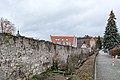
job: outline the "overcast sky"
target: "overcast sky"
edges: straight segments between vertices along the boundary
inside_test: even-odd
[[[6,18],[14,24],[15,24],[16,30],[20,30],[20,34],[24,36],[34,37],[35,38],[39,39],[50,40],[50,35],[60,35],[77,36],[77,37],[86,35],[95,36],[99,36],[97,35],[103,36],[109,15],[110,11],[113,10],[116,16],[117,20],[116,19],[117,25],[117,27],[120,33],[120,0],[0,0],[0,17]]]

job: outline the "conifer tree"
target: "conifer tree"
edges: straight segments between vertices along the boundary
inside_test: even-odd
[[[119,37],[117,28],[115,20],[116,20],[115,16],[113,12],[114,11],[111,11],[109,17],[107,25],[105,31],[103,42],[103,46],[105,49],[109,49],[109,50],[119,45]]]
[[[98,40],[96,42],[96,48],[98,49],[102,49],[102,41],[100,37],[101,36],[98,36]]]

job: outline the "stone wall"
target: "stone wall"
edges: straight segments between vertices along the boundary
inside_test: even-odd
[[[83,54],[89,53],[89,50],[83,50],[67,46],[56,45],[50,42],[42,40],[36,40],[34,39],[21,36],[22,37],[12,36],[8,34],[0,34],[0,80],[15,80],[20,79],[25,80],[30,78],[33,74],[40,73],[45,71],[52,66],[53,60],[58,60],[59,64],[59,67],[62,66],[63,62],[66,65],[68,56],[72,54],[72,55],[76,54],[80,55],[82,51]]]

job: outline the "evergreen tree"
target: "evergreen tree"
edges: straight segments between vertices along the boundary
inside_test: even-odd
[[[115,16],[112,10],[111,13],[110,13],[107,25],[104,36],[103,42],[103,46],[105,49],[109,49],[109,50],[119,45],[119,37],[118,30],[117,29],[115,20],[116,20]]]
[[[119,43],[120,41],[120,33],[118,33],[119,39]]]
[[[96,48],[98,49],[102,49],[102,41],[100,37],[101,36],[98,36],[98,40],[96,42]]]

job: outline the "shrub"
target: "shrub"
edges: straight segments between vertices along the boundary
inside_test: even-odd
[[[58,70],[58,61],[57,60],[53,60],[53,66],[50,68],[53,70]]]
[[[67,70],[65,71],[67,75],[68,74],[69,75],[73,73],[78,66],[79,68],[78,60],[79,62],[80,58],[79,54],[76,54],[68,56],[67,61]]]
[[[109,53],[111,54],[109,55],[115,56],[116,55],[120,56],[120,47],[116,47],[112,49],[111,49]]]
[[[59,73],[57,73],[53,70],[48,70],[45,72],[43,72],[40,74],[33,75],[32,80],[43,80],[49,77],[53,77],[54,76],[59,75]]]

